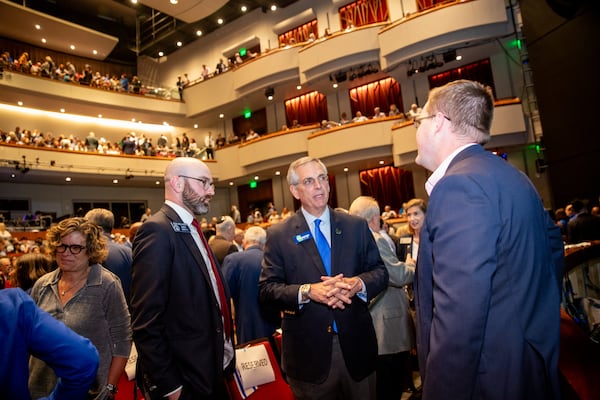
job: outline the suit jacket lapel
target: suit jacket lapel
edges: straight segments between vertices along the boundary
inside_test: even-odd
[[[313,266],[318,269],[319,274],[322,276],[327,275],[326,271],[317,248],[315,241],[311,233],[309,240],[304,240],[298,244],[305,250],[308,256],[312,261]],[[302,235],[306,234],[306,232],[310,233],[310,230],[306,221],[301,211],[299,211],[294,215],[292,216],[296,235]]]
[[[181,239],[192,255],[195,261],[210,288],[212,286],[211,281],[208,273],[207,266],[205,262],[201,252],[193,238],[191,233],[183,232],[177,232],[176,235],[180,235],[177,239]],[[175,211],[169,207],[165,205],[165,213],[170,220],[175,223],[183,223],[183,222]],[[211,251],[208,248],[207,251]],[[193,227],[189,229],[194,229]]]

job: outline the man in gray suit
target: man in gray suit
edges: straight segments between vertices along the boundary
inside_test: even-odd
[[[387,240],[379,233],[380,225],[380,207],[374,198],[366,196],[360,196],[354,200],[349,209],[349,213],[365,219],[375,239],[380,255],[389,274],[388,288],[370,302],[370,311],[377,336],[378,348],[378,355],[376,372],[377,400],[400,399],[404,388],[411,385],[407,382],[403,386],[402,381],[411,371],[405,371],[410,350],[414,347],[414,327],[409,311],[409,302],[404,286],[412,282],[414,277],[415,267],[414,263],[406,263],[398,260],[395,251]]]

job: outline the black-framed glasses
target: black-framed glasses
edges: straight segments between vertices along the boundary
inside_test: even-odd
[[[299,183],[306,187],[313,186],[317,180],[321,184],[328,183],[328,178],[327,174],[321,174],[316,177],[317,178],[309,177],[305,178],[300,182]]]
[[[432,115],[418,116],[414,118],[413,123],[416,129],[417,128],[418,129],[420,125],[422,120],[433,118],[438,114],[434,114]],[[447,116],[443,114],[442,114],[446,120],[451,121],[451,119]]]
[[[195,180],[202,183],[203,187],[204,190],[208,190],[215,187],[214,182],[209,180],[209,179],[204,177],[200,177],[200,178],[182,175],[178,175],[181,177],[190,179]]]
[[[82,250],[86,249],[86,247],[85,246],[77,245],[76,244],[72,245],[60,244],[55,249],[57,253],[65,253],[69,248],[70,253],[74,255],[80,254]]]

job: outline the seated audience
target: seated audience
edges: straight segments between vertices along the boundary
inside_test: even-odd
[[[379,118],[383,118],[386,117],[385,113],[381,111],[380,107],[376,107],[375,106],[374,111],[373,119]]]
[[[411,106],[410,110],[406,113],[406,115],[409,119],[413,119],[419,115],[421,113],[422,109],[415,104],[413,103]]]
[[[567,243],[572,244],[594,240],[600,240],[600,216],[591,215],[588,211],[587,208],[582,200],[577,199],[570,202],[574,213],[569,221],[567,227]]]
[[[384,221],[391,218],[398,218],[398,216],[396,212],[392,209],[390,205],[386,205],[385,207],[384,205],[384,211],[381,215],[381,217]]]
[[[353,117],[352,122],[360,122],[367,121],[368,119],[367,117],[363,116],[361,112],[359,111],[357,111],[354,118]]]

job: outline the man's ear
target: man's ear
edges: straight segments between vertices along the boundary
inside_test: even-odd
[[[290,192],[292,193],[293,197],[297,199],[297,200],[301,199],[299,197],[299,194],[296,186],[294,185],[290,185]]]
[[[173,191],[179,193],[183,190],[183,186],[181,177],[177,176],[173,176],[169,179],[169,183]]]

